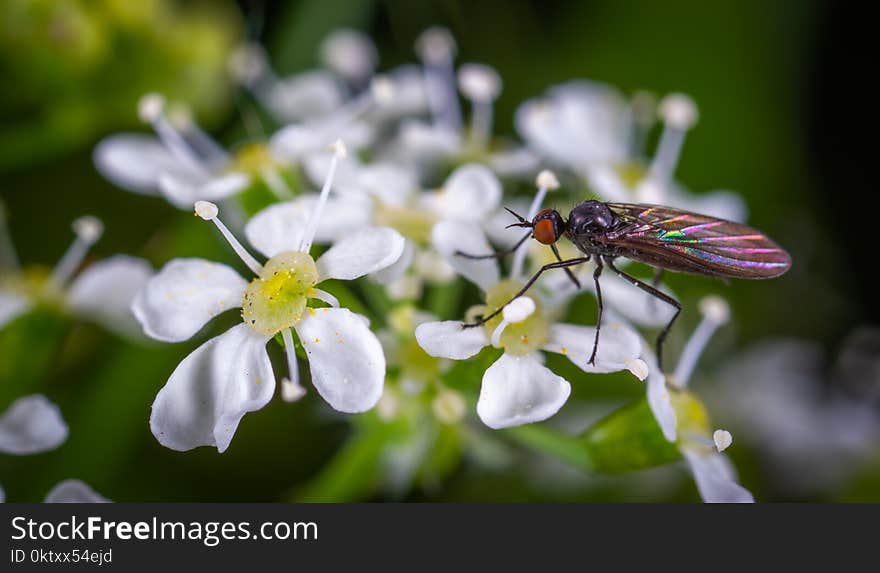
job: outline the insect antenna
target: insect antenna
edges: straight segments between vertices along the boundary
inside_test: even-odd
[[[516,227],[530,228],[534,227],[532,223],[513,211],[509,208],[505,207],[505,210],[514,216],[518,221],[517,223],[513,223],[505,227],[507,228]]]

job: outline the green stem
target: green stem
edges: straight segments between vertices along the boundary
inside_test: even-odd
[[[586,471],[594,472],[594,464],[589,455],[577,439],[561,433],[539,424],[529,424],[508,429],[503,432],[519,443],[533,449],[553,456],[580,468]]]

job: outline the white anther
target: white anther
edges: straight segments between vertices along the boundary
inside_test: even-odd
[[[532,298],[525,296],[520,296],[509,303],[503,308],[502,315],[505,322],[510,323],[518,323],[524,321],[536,311],[536,305]]]
[[[238,82],[245,85],[251,85],[264,75],[267,70],[267,57],[264,49],[259,44],[253,43],[246,43],[239,46],[235,49],[230,57],[228,64],[228,69],[233,78]]]
[[[281,396],[284,401],[290,403],[296,402],[306,395],[306,390],[299,382],[295,382],[283,377],[281,384]]]
[[[658,109],[659,115],[671,126],[680,129],[688,129],[694,125],[698,119],[698,111],[694,100],[687,95],[680,93],[671,93],[664,97],[660,102]]]
[[[209,221],[213,220],[218,216],[219,210],[217,205],[211,202],[201,200],[196,202],[194,206],[196,215],[197,215],[204,220]]]
[[[91,245],[100,238],[104,230],[104,226],[99,218],[92,216],[84,216],[73,221],[72,228],[76,235],[83,241]]]
[[[321,44],[320,55],[323,64],[348,80],[359,80],[372,74],[378,61],[378,57],[375,46],[368,36],[358,31],[346,29],[340,29],[327,36]]]
[[[330,150],[334,153],[334,156],[338,158],[343,158],[347,157],[347,148],[340,138],[336,140],[328,146]]]
[[[641,381],[646,380],[650,372],[648,364],[643,359],[633,359],[626,365],[626,369],[629,371]]]
[[[484,102],[485,101],[494,101],[500,93],[502,88],[502,81],[500,76],[497,71],[489,66],[481,64],[470,63],[464,64],[460,67],[457,75],[459,88],[464,96],[471,100]]]
[[[718,325],[724,325],[729,321],[731,312],[729,305],[722,297],[715,295],[710,295],[703,298],[699,301],[699,308],[702,315],[707,319]]]
[[[157,93],[153,92],[143,95],[138,103],[138,114],[141,121],[148,123],[152,123],[159,119],[163,113],[166,103],[165,97]]]
[[[388,76],[382,75],[378,75],[371,80],[370,87],[370,91],[374,101],[377,105],[384,106],[392,102],[394,97],[394,83]]]
[[[552,171],[548,170],[543,170],[536,176],[536,187],[543,188],[549,191],[557,190],[560,186],[558,179]]]
[[[423,32],[417,39],[415,47],[418,54],[424,60],[435,62],[454,57],[456,46],[454,38],[448,29],[440,27],[430,27]]]
[[[216,204],[206,201],[197,201],[194,206],[196,215],[204,220],[213,222],[235,252],[239,257],[251,270],[254,274],[259,275],[262,269],[262,265],[253,257],[234,235],[218,217],[219,210]]]
[[[714,431],[713,436],[713,440],[716,448],[719,453],[722,452],[729,447],[732,443],[733,439],[731,433],[725,430],[719,429]]]

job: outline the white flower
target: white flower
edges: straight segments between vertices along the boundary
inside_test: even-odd
[[[87,484],[80,480],[72,479],[68,479],[58,483],[48,492],[43,503],[110,503],[111,501],[97,493]]]
[[[624,202],[662,204],[736,221],[745,221],[747,212],[745,204],[738,194],[728,191],[717,191],[696,195],[688,193],[673,178],[686,133],[696,122],[697,110],[693,101],[683,94],[670,94],[660,101],[658,110],[666,123],[653,159],[647,168],[642,168],[641,147],[646,133],[653,122],[653,101],[640,92],[629,103],[614,88],[594,82],[573,81],[549,89],[546,96],[525,102],[516,112],[517,129],[530,148],[550,161],[566,167],[579,176],[587,180],[592,190],[607,200]]]
[[[58,406],[51,402],[43,395],[35,394],[16,399],[0,416],[0,453],[18,455],[37,454],[55,449],[67,440],[68,428],[62,417]]]
[[[678,416],[674,408],[667,383],[676,391],[684,392],[699,358],[715,331],[729,320],[730,312],[726,302],[718,296],[704,297],[700,304],[703,319],[683,350],[674,373],[669,379],[656,367],[656,359],[646,344],[643,357],[651,369],[647,382],[648,402],[667,440],[676,443],[694,477],[701,496],[705,502],[736,503],[755,501],[752,494],[736,482],[736,474],[731,463],[721,452],[733,443],[731,434],[724,430],[716,430],[709,436],[696,431],[692,428],[679,428]]]
[[[371,278],[382,284],[388,284],[392,295],[400,294],[403,299],[418,296],[424,282],[441,283],[453,279],[454,273],[445,259],[438,257],[430,248],[432,229],[442,221],[465,221],[477,226],[499,206],[502,192],[501,184],[490,169],[478,164],[467,164],[454,170],[439,189],[434,191],[420,191],[415,173],[397,165],[382,163],[362,165],[352,159],[345,170],[340,169],[339,196],[328,200],[328,209],[333,215],[320,222],[314,241],[324,243],[334,241],[371,226],[386,226],[397,230],[406,240],[402,256],[392,265],[371,274]],[[309,212],[316,199],[312,194],[306,194],[292,201],[276,204],[256,215],[244,228],[250,242],[259,249],[273,251],[274,245],[288,241],[302,234],[301,221]],[[308,164],[312,177],[326,176],[327,166],[314,160]]]
[[[360,412],[373,407],[381,396],[386,365],[380,344],[363,318],[340,306],[334,297],[316,287],[325,279],[351,280],[392,264],[403,252],[404,240],[397,232],[386,228],[365,228],[338,242],[316,261],[308,254],[327,201],[335,169],[333,164],[311,217],[297,221],[306,230],[287,237],[276,236],[278,227],[252,228],[251,236],[260,238],[258,249],[270,259],[263,266],[252,257],[217,217],[217,206],[197,202],[196,211],[202,218],[213,221],[256,277],[249,283],[227,266],[198,259],[171,260],[145,287],[132,306],[146,333],[161,340],[178,341],[189,339],[211,318],[229,309],[241,306],[243,322],[200,346],[179,365],[154,401],[150,424],[153,432],[162,445],[179,451],[205,445],[215,446],[222,453],[228,446],[244,413],[261,409],[274,395],[275,378],[265,344],[278,333],[284,338],[290,378],[285,392],[288,397],[298,394],[298,370],[292,332],[296,332],[309,359],[312,381],[319,393],[334,409],[343,412]],[[308,308],[307,299],[318,299],[330,304],[330,308]],[[344,154],[338,145],[334,158]]]
[[[100,238],[104,227],[96,217],[86,216],[75,220],[72,225],[76,238],[49,275],[25,268],[19,268],[17,257],[12,256],[13,266],[0,277],[0,329],[13,320],[38,305],[45,305],[61,309],[80,319],[95,322],[121,335],[133,338],[140,338],[140,330],[130,310],[130,304],[138,290],[152,274],[151,266],[142,259],[121,255],[117,255],[94,263],[77,273],[90,248]],[[14,256],[14,250],[4,231],[5,221],[0,212],[0,243]]]
[[[195,124],[186,112],[173,115],[166,113],[165,99],[157,94],[148,94],[142,98],[139,107],[141,118],[152,126],[158,137],[136,133],[123,133],[110,136],[99,142],[93,153],[94,165],[108,180],[129,191],[148,194],[160,194],[178,208],[188,208],[197,200],[222,200],[248,188],[255,178],[262,178],[272,190],[283,194],[284,190],[278,188],[280,166],[264,146],[256,144],[244,147],[234,158]]]
[[[584,81],[573,81],[550,89],[544,97],[527,101],[518,108],[516,114],[516,127],[528,146],[540,155],[555,163],[569,168],[578,174],[585,174],[592,165],[615,165],[625,162],[628,157],[631,121],[626,101],[616,90],[603,84]]]
[[[525,295],[507,304],[523,285],[517,276],[501,281],[497,259],[470,259],[457,254],[490,252],[489,244],[479,226],[468,222],[449,220],[434,226],[432,239],[436,248],[461,275],[478,285],[486,293],[486,305],[472,310],[469,315],[490,313],[505,304],[503,313],[479,327],[465,328],[460,320],[421,324],[416,330],[416,339],[429,355],[459,360],[467,359],[489,345],[505,349],[504,353],[484,374],[477,412],[483,422],[493,428],[503,428],[544,420],[558,411],[570,395],[570,383],[544,366],[541,351],[555,352],[566,356],[583,371],[592,373],[613,372],[627,369],[645,375],[645,366],[639,358],[642,351],[641,340],[637,333],[622,323],[609,322],[602,325],[602,333],[594,365],[589,363],[595,334],[595,328],[553,322],[544,311],[542,301]]]
[[[846,483],[855,472],[876,462],[880,440],[880,419],[868,385],[877,383],[876,330],[862,329],[844,341],[839,357],[830,370],[820,346],[804,339],[790,338],[769,339],[757,342],[733,357],[722,367],[715,383],[701,387],[707,402],[725,424],[729,424],[745,442],[749,443],[774,470],[773,477],[787,491],[814,495]],[[848,384],[854,380],[868,393],[860,392]],[[850,372],[847,363],[855,367]]]

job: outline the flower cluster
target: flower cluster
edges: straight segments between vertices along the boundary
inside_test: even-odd
[[[711,426],[703,403],[686,387],[702,350],[730,313],[725,301],[709,296],[701,302],[703,321],[686,344],[674,373],[665,373],[641,329],[663,326],[675,311],[619,277],[603,275],[600,287],[606,306],[602,324],[585,324],[571,309],[600,288],[595,261],[548,273],[533,285],[529,277],[548,263],[578,256],[573,244],[552,251],[515,227],[507,206],[532,221],[551,193],[561,202],[576,203],[588,193],[607,201],[665,204],[741,222],[748,212],[740,196],[728,191],[692,194],[674,176],[687,131],[697,123],[697,108],[691,98],[675,92],[658,100],[643,92],[628,98],[608,85],[578,80],[556,86],[519,106],[514,120],[521,143],[494,135],[494,104],[504,88],[499,73],[483,63],[456,64],[456,44],[447,30],[431,27],[414,43],[419,62],[380,73],[376,47],[362,34],[348,30],[335,31],[320,46],[322,68],[280,78],[260,45],[243,44],[231,56],[228,69],[244,91],[276,124],[269,135],[261,124],[250,139],[228,149],[201,129],[187,107],[155,93],[144,95],[136,111],[153,133],[121,133],[104,138],[93,151],[97,171],[126,191],[157,196],[215,226],[248,273],[202,258],[172,258],[154,272],[147,262],[122,255],[90,264],[71,282],[87,251],[102,233],[99,221],[85,217],[73,223],[77,239],[52,272],[22,270],[10,244],[1,252],[12,271],[0,280],[0,328],[37,305],[50,305],[105,324],[116,331],[176,344],[201,337],[208,323],[234,309],[237,315],[229,329],[202,342],[175,368],[153,402],[149,425],[159,443],[180,452],[207,445],[225,452],[245,414],[264,408],[275,396],[292,403],[307,394],[304,372],[322,400],[339,413],[376,412],[360,419],[362,427],[406,421],[407,439],[390,440],[383,459],[392,481],[426,475],[425,456],[452,427],[459,446],[475,434],[546,421],[563,408],[577,385],[588,385],[593,375],[621,372],[621,384],[644,384],[646,408],[616,412],[573,441],[590,450],[596,470],[638,469],[684,458],[705,501],[751,501],[722,452],[734,441],[728,431]],[[0,449],[19,455],[57,446],[66,437],[67,427],[44,397],[28,397],[16,402],[0,420]],[[632,428],[646,426],[660,453],[602,458]],[[658,119],[663,123],[656,149],[647,157],[648,133]],[[271,354],[286,359],[286,375],[277,376]],[[643,411],[654,416],[646,423],[633,418]],[[481,316],[491,317],[476,327],[468,327]],[[471,423],[473,410],[484,427]]]

